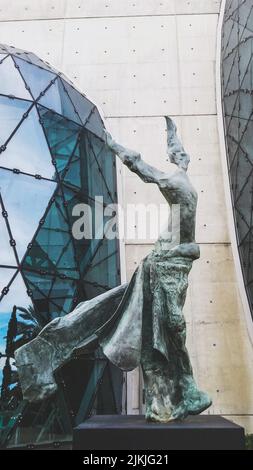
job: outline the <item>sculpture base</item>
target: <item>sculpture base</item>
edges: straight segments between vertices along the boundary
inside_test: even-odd
[[[96,415],[86,421],[74,429],[73,450],[192,450],[244,450],[244,429],[220,416],[210,415],[201,415],[193,417],[188,417],[184,422],[172,422],[167,424],[147,423],[144,416],[136,415]]]

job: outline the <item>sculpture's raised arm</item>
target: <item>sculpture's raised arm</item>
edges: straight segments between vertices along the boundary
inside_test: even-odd
[[[159,184],[162,179],[166,177],[166,174],[143,161],[141,157],[140,153],[126,148],[116,142],[108,131],[105,131],[105,141],[107,145],[121,160],[130,170],[138,175],[144,182],[151,183]]]

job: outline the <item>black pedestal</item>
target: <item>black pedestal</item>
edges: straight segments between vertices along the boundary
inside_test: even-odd
[[[132,415],[98,415],[89,419],[74,429],[73,450],[189,450],[193,449],[198,450],[244,450],[244,429],[220,416],[208,415],[202,415],[188,418],[182,422],[173,422],[166,424],[146,423],[144,416]]]

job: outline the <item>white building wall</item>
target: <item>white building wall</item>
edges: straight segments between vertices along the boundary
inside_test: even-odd
[[[253,431],[253,356],[238,292],[228,230],[217,126],[215,79],[216,38],[220,0],[0,0],[0,42],[31,50],[70,76],[77,86],[90,96],[102,109],[107,119],[107,125],[117,139],[128,146],[140,151],[144,159],[162,169],[167,169],[166,152],[166,139],[164,115],[171,115],[178,125],[185,147],[192,157],[190,175],[199,193],[199,203],[197,223],[197,239],[201,247],[201,259],[194,263],[185,311],[188,327],[188,343],[197,380],[201,387],[209,392],[213,398],[213,405],[209,412],[226,415]],[[137,177],[123,169],[124,203],[151,202],[159,204],[164,202],[157,188],[139,181]],[[152,248],[151,240],[137,241],[125,239],[127,274],[128,280],[140,261]],[[141,407],[141,394],[138,390],[138,370],[128,377],[129,412],[137,413]]]

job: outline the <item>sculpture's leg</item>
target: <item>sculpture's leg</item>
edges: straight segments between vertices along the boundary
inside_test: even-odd
[[[190,360],[186,346],[186,325],[183,313],[188,284],[188,276],[193,260],[181,257],[168,260],[157,260],[151,263],[151,276],[152,296],[150,304],[152,304],[152,315],[147,303],[144,312],[144,329],[143,336],[148,340],[143,344],[142,363],[147,402],[147,418],[162,422],[174,419],[183,419],[189,414],[198,414],[210,406],[211,401],[207,394],[199,391],[193,377],[193,373]],[[158,398],[162,393],[165,399]]]
[[[44,328],[35,339],[18,349],[15,353],[16,364],[18,368],[19,377],[23,393],[23,397],[29,401],[36,401],[41,400],[56,392],[57,386],[54,375],[55,371],[64,364],[64,362],[70,359],[75,349],[86,348],[89,343],[94,340],[100,329],[111,320],[128,286],[122,285],[111,290],[95,298],[78,305],[74,311],[64,317],[55,319]]]

